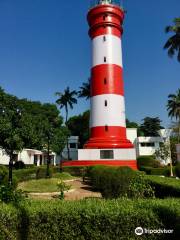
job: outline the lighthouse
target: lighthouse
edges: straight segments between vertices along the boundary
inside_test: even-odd
[[[95,2],[94,6],[89,11],[87,17],[89,28],[89,34],[92,44],[92,60],[90,84],[91,88],[90,107],[90,137],[84,146],[84,149],[78,149],[78,157],[79,165],[98,165],[100,164],[116,166],[128,166],[134,169],[137,169],[136,160],[136,154],[134,146],[127,138],[126,133],[126,123],[125,108],[124,91],[123,74],[122,51],[122,42],[121,40],[123,32],[122,26],[124,18],[124,12],[120,5],[117,1],[109,0],[100,0]]]

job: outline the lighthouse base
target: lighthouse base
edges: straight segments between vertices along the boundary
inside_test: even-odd
[[[119,166],[128,166],[135,170],[137,169],[136,154],[136,152],[134,148],[130,148],[132,149],[79,149],[78,152],[78,160],[76,161],[68,161],[63,163],[63,166],[87,166],[100,165]]]

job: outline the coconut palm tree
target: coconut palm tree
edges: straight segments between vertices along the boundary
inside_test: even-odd
[[[64,91],[64,93],[58,92],[55,93],[55,95],[59,97],[56,101],[57,104],[59,105],[60,109],[65,108],[65,112],[66,114],[65,119],[65,123],[67,126],[68,115],[69,111],[68,108],[69,106],[72,110],[73,109],[73,105],[76,104],[77,104],[77,99],[74,97],[78,94],[77,93],[76,91],[70,91],[70,89],[68,86]]]
[[[87,101],[90,97],[90,79],[88,79],[88,81],[83,83],[81,87],[80,86],[80,91],[78,91],[78,97],[81,98],[81,97],[86,98]]]
[[[65,124],[67,127],[68,115],[69,111],[68,107],[71,107],[69,108],[73,109],[73,105],[76,104],[77,104],[77,99],[75,97],[77,94],[77,92],[73,90],[74,91],[70,91],[70,89],[68,86],[64,91],[63,93],[59,92],[56,92],[55,95],[59,97],[56,101],[57,104],[59,105],[60,109],[65,108],[65,114],[66,112],[65,120]],[[68,158],[69,159],[70,159],[69,148],[68,139],[67,141]]]
[[[164,46],[164,49],[168,49],[168,55],[171,57],[173,57],[177,51],[177,58],[180,63],[180,18],[175,18],[173,22],[174,22],[174,26],[168,26],[165,28],[165,32],[167,33],[172,32],[174,33],[174,35],[170,37],[167,41]]]
[[[169,117],[174,118],[177,120],[179,128],[178,138],[180,141],[180,88],[179,88],[176,93],[177,94],[171,94],[167,97],[169,98],[167,105],[167,108]]]

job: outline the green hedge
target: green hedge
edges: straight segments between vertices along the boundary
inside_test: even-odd
[[[154,156],[153,155],[151,156],[139,156],[137,159],[137,165],[139,170],[141,170],[141,167],[158,167],[160,166],[160,162],[156,160]]]
[[[94,166],[89,169],[89,175],[93,188],[101,192],[102,196],[105,198],[118,198],[123,196],[134,197],[132,198],[143,197],[154,197],[153,190],[149,184],[144,177],[144,174],[143,174],[139,172],[135,171],[128,167],[116,167],[98,166]]]
[[[155,197],[161,198],[170,197],[180,197],[180,181],[179,179],[163,177],[158,176],[154,176],[146,175],[145,177],[148,181],[149,183],[152,187],[154,189]]]
[[[32,240],[100,240],[112,240],[149,239],[178,239],[180,232],[180,202],[174,199],[160,200],[138,200],[134,201],[126,199],[119,199],[117,200],[88,200],[72,202],[58,201],[35,201],[27,202],[20,206],[16,209],[9,205],[0,204],[0,222],[1,240],[21,239]],[[140,237],[135,235],[134,230],[140,226],[147,229],[174,229],[174,234],[147,234]]]
[[[151,175],[155,175],[168,176],[166,177],[170,176],[170,167],[152,168],[154,167],[146,167],[142,166],[140,170],[146,172],[146,174]],[[173,167],[173,173],[175,173],[175,167]]]

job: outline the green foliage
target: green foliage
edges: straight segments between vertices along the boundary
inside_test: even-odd
[[[180,201],[175,199],[168,199],[164,200],[150,199],[146,200],[138,199],[133,201],[128,199],[106,200],[89,200],[72,202],[60,201],[26,201],[17,208],[10,205],[2,204],[0,206],[0,217],[1,239],[4,240],[6,239],[11,240],[8,236],[12,236],[16,239],[37,240],[51,240],[55,239],[70,240],[118,240],[133,240],[140,239],[140,237],[135,235],[134,231],[137,226],[141,226],[148,229],[174,229],[174,233],[170,235],[168,234],[148,234],[141,236],[141,239],[147,239],[151,240],[162,239],[168,240],[169,238],[173,240],[178,239],[180,214]]]
[[[38,169],[37,167],[36,174],[36,179],[46,178],[47,176],[47,169],[46,169],[43,167],[39,167]],[[49,172],[49,176],[47,177],[51,178],[52,176],[52,170],[50,167]]]
[[[176,176],[180,178],[180,163],[178,163],[175,168],[175,170]]]
[[[171,197],[180,197],[180,180],[178,179],[165,177],[155,176],[151,176],[149,175],[144,177],[148,180],[148,182],[154,190],[155,196],[156,197],[160,198]]]
[[[0,201],[7,203],[13,202],[11,203],[17,204],[21,201],[24,200],[25,196],[23,192],[21,190],[17,190],[13,189],[13,187],[6,185],[1,185],[0,188]]]
[[[168,26],[165,28],[165,32],[167,33],[172,32],[174,35],[170,37],[167,41],[164,46],[165,47],[163,48],[168,50],[168,56],[172,58],[175,54],[177,51],[177,59],[180,63],[180,18],[176,18],[173,20],[174,24],[173,26]]]
[[[0,165],[0,185],[7,184],[8,172],[8,171],[7,167]]]
[[[66,172],[71,174],[72,176],[83,177],[84,171],[84,167],[70,166],[71,167],[67,166],[69,167],[63,167],[63,172]]]
[[[36,171],[37,167],[31,167],[33,168],[21,169],[17,170],[13,170],[13,174],[17,179],[18,182],[27,181],[27,180],[36,179]]]
[[[0,166],[0,186],[3,185],[8,186],[8,168],[4,166]],[[16,177],[13,177],[12,186],[11,186],[14,190],[17,186],[17,182],[18,182]]]
[[[160,125],[161,121],[158,117],[153,118],[151,117],[146,117],[143,119],[143,123],[140,125],[140,129],[144,134],[144,136],[151,136],[151,137],[155,136],[159,136],[159,135],[158,131],[163,127]]]
[[[24,169],[25,167],[25,165],[23,161],[18,161],[16,162],[15,162],[13,166],[16,170],[19,169]]]
[[[133,178],[129,186],[128,192],[129,190],[129,196],[135,198],[152,198],[156,195],[154,195],[154,190],[153,188],[146,179],[144,175],[140,173],[137,173],[135,178]]]
[[[140,169],[141,171],[142,167],[146,166],[144,167],[159,167],[160,165],[159,161],[155,160],[155,158],[152,154],[152,156],[139,156],[137,159],[137,163],[138,169]]]
[[[139,170],[146,172],[146,174],[151,175],[159,175],[169,177],[170,175],[170,167],[168,166],[159,168],[147,167],[141,167],[141,169]],[[175,167],[173,167],[173,172],[175,172]]]
[[[134,198],[143,197],[153,197],[153,190],[146,180],[145,181],[144,175],[136,172],[131,169],[132,168],[126,167],[122,167],[118,168],[101,166],[95,166],[97,167],[92,167],[89,172],[89,174],[91,181],[92,185],[96,190],[100,191],[103,197],[106,198],[117,198],[126,196],[127,197],[136,197]]]
[[[67,123],[68,128],[73,136],[79,136],[79,146],[81,149],[87,140],[88,140],[89,136],[89,125],[90,111],[88,111],[84,112],[84,113],[77,116],[70,117]]]
[[[58,181],[57,185],[59,192],[60,190],[59,199],[62,200],[64,199],[64,191],[66,191],[70,190],[71,186],[71,185],[68,184],[61,180],[59,181]]]

